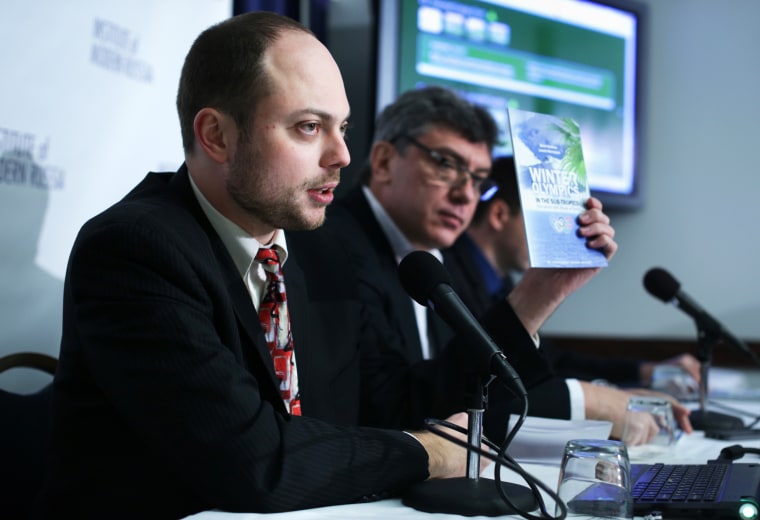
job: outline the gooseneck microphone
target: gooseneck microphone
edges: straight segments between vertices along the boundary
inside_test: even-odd
[[[408,294],[418,303],[431,309],[445,321],[470,348],[471,353],[476,362],[475,369],[480,372],[496,376],[517,396],[527,402],[527,393],[521,380],[500,349],[482,328],[452,288],[450,275],[439,261],[431,254],[423,251],[415,251],[405,256],[399,265],[398,274],[402,285]],[[467,477],[427,480],[412,486],[403,497],[402,502],[406,505],[425,512],[457,514],[468,516],[500,516],[536,510],[538,503],[532,489],[513,483],[499,482],[479,476],[479,453],[468,449]],[[468,407],[468,444],[475,447],[481,445],[482,417],[482,401],[479,406]]]
[[[690,297],[681,290],[681,285],[667,270],[660,268],[652,268],[645,275],[643,282],[646,289],[649,293],[664,302],[673,304],[694,319],[698,328],[706,333],[723,340],[742,352],[750,356],[759,366],[760,360],[744,341],[738,338],[723,327],[721,323],[712,316]]]
[[[712,353],[713,343],[723,340],[751,357],[755,363],[760,365],[760,361],[755,353],[741,340],[728,331],[713,317],[685,293],[681,289],[680,283],[668,272],[661,268],[652,268],[645,274],[643,282],[647,291],[655,297],[667,303],[671,303],[693,318],[698,331],[699,347],[697,356],[701,363],[700,372],[699,397],[700,409],[692,411],[689,417],[693,427],[698,430],[725,429],[744,429],[744,423],[740,418],[718,412],[706,410],[707,382],[709,370],[712,360]]]
[[[527,392],[518,374],[508,362],[503,352],[484,330],[451,286],[452,282],[448,271],[433,255],[424,251],[414,251],[405,256],[399,265],[398,272],[401,283],[408,294],[421,305],[429,307],[437,314],[462,338],[469,342],[473,347],[473,354],[479,361],[478,369],[485,369],[491,374],[501,378],[517,396],[526,396]]]

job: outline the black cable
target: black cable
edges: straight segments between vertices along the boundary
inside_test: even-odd
[[[516,433],[517,427],[524,421],[524,417],[512,430],[501,447],[489,440],[484,438],[481,442],[499,453],[495,455],[479,447],[472,446],[467,441],[454,436],[438,428],[440,426],[456,431],[467,436],[467,429],[444,420],[432,419],[425,419],[425,428],[435,434],[468,450],[473,451],[495,463],[495,482],[500,494],[505,501],[518,515],[529,520],[542,520],[547,518],[557,520],[564,520],[567,513],[567,507],[554,490],[549,488],[541,481],[521,468],[519,464],[510,456],[506,452],[509,443]],[[521,510],[514,505],[501,487],[500,470],[502,465],[520,475],[533,492],[543,516],[537,516]],[[544,490],[555,502],[560,509],[560,516],[553,516],[548,513],[544,499],[538,488]]]
[[[737,444],[729,446],[723,448],[715,462],[721,462],[726,461],[730,462],[742,458],[746,454],[756,454],[760,455],[760,448],[745,447]]]
[[[496,463],[494,471],[494,476],[498,492],[505,502],[522,516],[527,519],[548,518],[554,518],[546,510],[545,504],[532,476],[526,477],[527,473],[523,476],[524,471],[512,457],[507,454],[507,450],[509,446],[527,417],[528,411],[528,405],[527,394],[518,395],[514,394],[521,402],[523,406],[514,426],[508,432],[498,452],[500,458],[511,461],[511,463],[519,469],[517,473],[521,475],[526,484],[530,487],[541,511],[546,516],[540,517],[533,516],[528,512],[521,512],[519,508],[515,507],[504,490],[499,484],[501,481],[501,468],[502,464]],[[566,506],[554,493],[550,491],[550,495],[554,498],[556,496],[556,501],[559,505],[561,512],[560,520],[565,518],[567,512]],[[506,385],[507,389],[511,390],[510,386]]]
[[[526,397],[522,396],[523,409],[516,423],[506,437],[499,451],[499,457],[503,458],[510,461],[519,468],[519,466],[513,458],[507,454],[507,449],[515,436],[526,419],[528,411],[528,402]],[[542,513],[548,518],[554,518],[546,510],[544,502],[541,495],[534,482],[522,475],[523,470],[520,467],[520,474],[531,489],[536,498]],[[560,519],[563,519],[567,514],[566,506],[556,495],[550,493],[560,507],[561,513]],[[496,464],[494,471],[495,481],[501,482],[501,464]],[[511,502],[501,486],[497,485],[499,492],[503,499],[511,506]],[[527,512],[520,515],[528,519],[543,518],[533,516]]]

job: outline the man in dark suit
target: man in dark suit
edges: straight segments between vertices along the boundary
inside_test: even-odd
[[[446,327],[425,316],[425,309],[412,302],[400,284],[396,272],[399,261],[412,250],[426,250],[438,255],[440,249],[450,246],[469,224],[480,196],[487,188],[491,162],[491,152],[496,139],[495,125],[487,111],[460,98],[454,93],[438,86],[406,91],[378,115],[370,156],[357,186],[329,208],[326,226],[341,234],[350,245],[366,301],[374,301],[378,313],[385,316],[386,328],[401,336],[401,349],[377,353],[365,375],[372,374],[373,367],[383,367],[382,378],[392,380],[391,367],[396,366],[399,379],[448,352]],[[507,359],[516,360],[531,348],[541,354],[537,347],[539,327],[566,297],[591,279],[599,269],[537,269],[526,272],[519,285],[486,313],[491,321],[503,320],[521,331],[510,341],[495,341],[505,349]],[[613,422],[612,436],[619,437],[622,433],[629,394],[620,390],[557,377],[547,368],[547,378],[529,393],[530,414],[561,418],[605,419]],[[612,228],[597,199],[591,197],[579,219],[581,236],[586,237],[588,246],[602,251],[610,259],[617,249]],[[514,402],[505,402],[502,396],[489,395],[484,431],[492,438],[499,439],[503,436],[507,410],[516,411]],[[380,406],[363,410],[370,420],[387,423]]]
[[[494,158],[490,178],[495,187],[479,201],[471,223],[450,248],[442,252],[448,269],[461,291],[460,296],[476,317],[480,315],[511,291],[514,285],[513,275],[527,271],[529,267],[528,250],[514,161],[510,155]],[[544,337],[541,342],[541,348],[546,353],[558,375],[587,380],[602,379],[619,386],[630,387],[649,387],[655,367],[661,364],[680,367],[698,384],[700,363],[695,357],[687,353],[659,362],[623,356],[595,356],[581,355],[568,349],[563,349]]]
[[[186,161],[177,173],[151,173],[122,200],[83,226],[72,250],[65,280],[63,333],[54,390],[50,468],[35,511],[39,517],[176,518],[209,509],[273,512],[376,499],[425,479],[465,475],[465,451],[429,432],[404,432],[359,426],[362,351],[380,350],[387,338],[361,298],[340,241],[319,228],[349,154],[344,140],[349,108],[340,73],[328,50],[302,25],[271,13],[247,13],[204,31],[192,46],[183,67],[177,102]],[[448,396],[432,394],[449,375],[444,368],[426,372],[433,385],[419,385],[429,408]],[[541,359],[526,352],[522,371],[541,375]],[[463,426],[467,417],[460,413],[450,419]],[[273,353],[289,361],[274,367]]]

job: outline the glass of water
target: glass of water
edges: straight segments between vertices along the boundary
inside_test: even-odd
[[[623,442],[611,440],[595,439],[576,439],[567,442],[561,464],[558,486],[558,495],[567,507],[567,517],[592,517],[616,519],[633,519],[633,501],[631,491],[631,482],[630,463],[626,446]],[[560,512],[558,505],[556,515]]]
[[[668,447],[677,441],[676,435],[677,427],[671,402],[665,398],[650,396],[633,396],[628,403],[622,440],[629,447],[648,444],[653,446]]]

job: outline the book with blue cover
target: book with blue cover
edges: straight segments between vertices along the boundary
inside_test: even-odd
[[[526,233],[531,267],[554,268],[574,268],[603,267],[608,264],[603,252],[586,247],[586,238],[578,236],[577,217],[585,210],[584,205],[590,195],[581,143],[580,127],[573,119],[509,108],[509,124],[512,140],[514,158]]]

